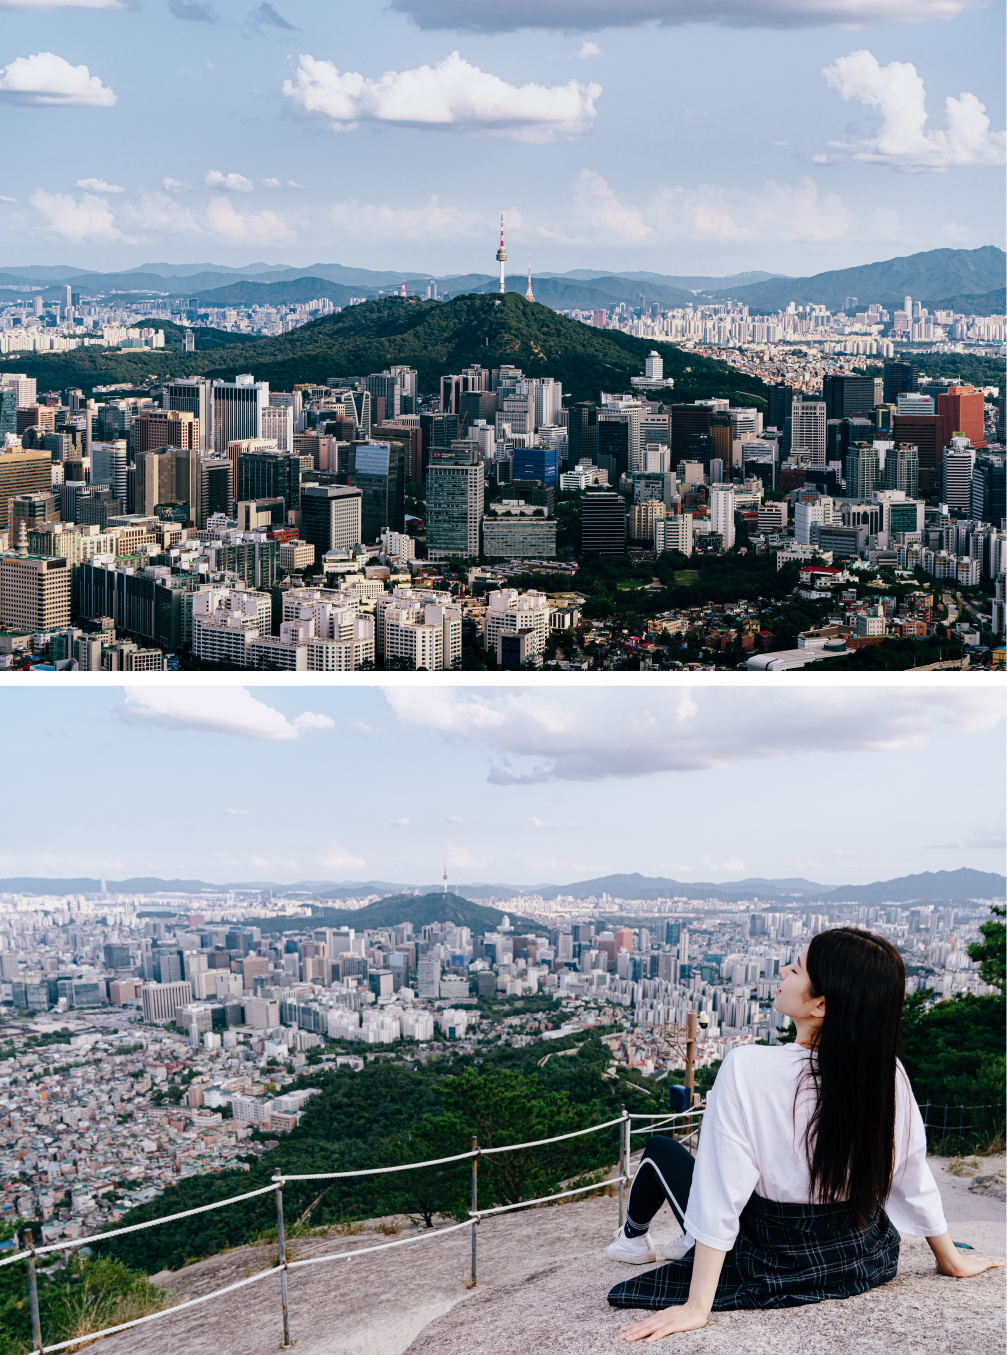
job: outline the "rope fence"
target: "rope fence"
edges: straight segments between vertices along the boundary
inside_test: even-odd
[[[205,1205],[101,1233],[35,1248],[32,1229],[24,1230],[25,1247],[0,1261],[0,1267],[24,1260],[26,1264],[32,1332],[32,1355],[44,1355],[82,1345],[195,1307],[275,1274],[280,1276],[284,1350],[291,1346],[287,1293],[287,1271],[440,1238],[466,1228],[471,1228],[471,1270],[469,1287],[475,1287],[477,1272],[476,1228],[482,1219],[618,1186],[620,1226],[624,1220],[624,1188],[632,1179],[630,1167],[631,1135],[650,1134],[664,1127],[685,1128],[690,1138],[705,1110],[699,1104],[688,1111],[673,1113],[631,1113],[624,1110],[619,1117],[588,1128],[525,1143],[480,1147],[474,1137],[472,1150],[442,1158],[387,1167],[320,1173],[284,1175],[277,1171],[269,1185]],[[277,1208],[277,1264],[204,1295],[104,1329],[48,1345],[43,1344],[37,1292],[36,1259],[56,1251],[65,1255],[90,1245],[249,1200],[271,1192],[275,1193]],[[472,1204],[467,1221],[425,1231],[404,1239],[300,1260],[287,1260],[283,1212],[283,1185],[289,1182],[344,1179],[413,1170],[469,1160],[472,1165]],[[483,1209],[478,1208],[478,1159],[489,1155],[533,1149],[609,1129],[619,1125],[619,1159],[617,1175],[541,1197]],[[648,1121],[646,1126],[633,1130],[633,1121]],[[688,1119],[686,1127],[675,1124]]]
[[[991,1140],[998,1134],[1003,1136],[1005,1123],[1005,1103],[981,1105],[955,1104],[948,1103],[940,1104],[927,1101],[918,1103],[929,1145],[934,1145],[933,1150],[943,1156],[949,1140],[956,1143],[956,1150],[960,1155],[964,1139],[981,1135],[988,1136]],[[940,1148],[935,1148],[940,1135]]]

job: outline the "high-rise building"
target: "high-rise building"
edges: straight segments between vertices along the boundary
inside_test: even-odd
[[[724,551],[732,549],[735,542],[735,490],[732,484],[714,484],[710,486],[709,509],[711,532],[721,535]]]
[[[628,474],[631,468],[630,444],[632,431],[628,417],[614,413],[603,413],[598,419],[594,432],[595,452],[590,458],[599,468],[608,472],[609,484],[617,486],[622,475]],[[583,457],[570,451],[567,464],[573,469]]]
[[[141,453],[136,456],[134,495],[136,512],[146,516],[153,516],[159,507],[174,506],[184,510],[186,520],[199,521],[201,480],[200,455],[197,447],[182,449],[172,446],[161,446],[158,450]]]
[[[17,395],[15,390],[9,389],[0,389],[0,439],[4,439],[8,434],[12,437],[17,437]]]
[[[801,398],[795,397],[792,405],[791,418],[791,453],[804,452],[810,454],[809,464],[813,466],[826,466],[826,405],[824,400]]]
[[[444,559],[456,556],[463,558],[477,558],[480,551],[480,531],[484,505],[484,470],[482,460],[475,464],[464,464],[462,454],[449,450],[442,453],[432,452],[426,480],[426,530],[428,559]]]
[[[209,517],[219,513],[230,518],[234,506],[233,473],[231,462],[227,458],[203,457],[200,464],[201,487],[200,500],[200,515],[197,521],[197,527],[204,528]]]
[[[583,553],[625,554],[626,545],[626,503],[621,494],[608,491],[586,491],[581,501],[581,548]]]
[[[917,447],[919,492],[924,498],[937,494],[939,469],[944,453],[944,420],[941,414],[930,415],[896,415],[893,421],[892,439],[897,446],[912,445]]]
[[[692,459],[686,455],[686,448],[689,437],[695,436],[710,437],[713,408],[711,404],[697,402],[690,404],[673,404],[671,410],[671,442],[672,464],[677,465],[681,460]]]
[[[403,448],[401,442],[384,441],[355,444],[352,453],[351,481],[361,492],[361,539],[364,544],[373,544],[379,541],[383,530],[402,532],[404,527],[404,481]]]
[[[952,386],[945,392],[937,395],[937,413],[944,417],[944,446],[950,445],[952,439],[957,433],[967,438],[975,449],[985,449],[984,398],[982,391],[977,391],[971,386]]]
[[[280,497],[284,500],[287,513],[301,511],[301,475],[312,469],[313,464],[311,456],[281,451],[278,447],[260,447],[237,454],[236,498],[239,502]]]
[[[163,984],[157,983],[145,983],[140,991],[144,1023],[167,1023],[173,1021],[179,1007],[186,1006],[192,1002],[192,985],[186,981]]]
[[[971,485],[976,456],[975,449],[968,445],[965,439],[956,439],[946,450],[940,466],[939,479],[939,494],[941,502],[947,505],[949,509],[968,513],[971,506]]]
[[[974,519],[998,526],[1007,514],[1007,504],[1005,500],[1005,484],[1007,480],[1005,473],[1005,457],[1001,455],[984,454],[977,457],[972,476],[970,516]]]
[[[52,487],[51,453],[45,448],[23,449],[17,446],[5,447],[0,442],[0,529],[8,527],[9,500],[16,496],[28,493],[48,493]]]
[[[177,379],[165,385],[164,411],[190,413],[199,423],[199,449],[205,453],[214,449],[212,416],[213,408],[211,380],[199,377]]]
[[[198,420],[189,411],[152,411],[136,415],[133,421],[133,450],[135,459],[147,452],[167,447],[199,450],[200,434]]]
[[[667,518],[656,520],[654,530],[654,548],[657,553],[676,551],[688,557],[693,553],[693,513],[680,513]]]
[[[794,392],[792,387],[783,382],[779,382],[769,388],[768,407],[766,422],[768,427],[774,427],[781,431],[784,429],[786,421],[791,415]]]
[[[557,489],[559,484],[559,454],[557,449],[540,446],[514,449],[512,475],[514,480],[537,480],[546,488]]]
[[[348,550],[361,543],[362,510],[361,491],[355,487],[327,485],[305,485],[301,491],[301,539],[315,546],[315,561],[319,563],[329,550]]]
[[[19,633],[52,631],[69,627],[71,618],[71,573],[66,559],[61,557],[38,557],[7,554],[0,557],[0,623],[5,629]]]
[[[0,377],[0,391],[13,391],[16,398],[16,408],[23,409],[29,408],[37,403],[37,379],[22,373],[3,373]]]
[[[261,439],[264,435],[262,429],[262,411],[269,407],[269,382],[255,382],[252,375],[238,375],[234,383],[214,381],[211,388],[212,401],[213,448],[217,456],[226,455],[230,442],[252,438]]]
[[[567,465],[576,466],[582,459],[595,463],[599,451],[598,406],[594,401],[579,401],[570,406],[568,413],[568,450]]]
[[[834,419],[869,414],[872,409],[883,400],[883,379],[859,374],[826,374],[823,381],[823,398],[826,408],[826,419]]]
[[[294,411],[292,405],[275,405],[271,403],[262,409],[261,414],[262,437],[270,440],[275,439],[279,451],[289,452],[293,450],[294,424]]]
[[[111,442],[91,442],[91,485],[107,485],[115,498],[119,500],[124,510],[127,501],[129,473],[128,442],[124,439]]]
[[[58,498],[51,492],[42,491],[14,496],[8,503],[9,520],[8,525],[9,538],[12,549],[18,548],[21,536],[22,524],[26,534],[39,528],[43,523],[60,523],[61,513]],[[34,553],[47,554],[60,552],[39,551]]]
[[[918,392],[918,367],[914,363],[902,361],[887,361],[884,366],[883,383],[883,403],[896,403],[899,394]]]
[[[850,499],[868,500],[879,483],[879,454],[871,443],[855,442],[850,447],[846,456],[845,476],[846,480],[846,497]]]
[[[886,450],[882,480],[883,488],[903,491],[908,499],[916,499],[919,488],[919,455],[917,447],[912,444],[896,444]]]

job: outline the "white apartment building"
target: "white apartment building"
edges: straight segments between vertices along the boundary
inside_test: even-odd
[[[549,617],[551,605],[546,595],[532,590],[522,595],[515,589],[503,589],[489,594],[484,621],[484,646],[490,652],[497,652],[499,636],[505,632],[513,634],[527,632],[533,637],[532,650],[535,656],[543,655],[549,632]]]
[[[193,614],[192,651],[194,657],[205,661],[221,663],[225,662],[238,667],[247,667],[247,645],[249,641],[259,639],[260,627],[257,617],[238,614],[221,609],[209,616]]]
[[[383,649],[385,660],[400,658],[416,670],[425,669],[430,671],[451,670],[457,660],[460,664],[462,645],[462,614],[460,608],[443,604],[398,598],[383,610]]]
[[[402,1038],[426,1041],[433,1039],[435,1031],[435,1025],[433,1016],[426,1012],[408,1010],[403,1013],[400,1022]]]
[[[723,484],[715,484],[710,487],[709,508],[710,531],[721,535],[725,552],[735,545],[735,494],[733,485]]]
[[[295,572],[315,564],[315,546],[307,542],[297,540],[290,542],[281,543],[279,555],[281,568],[288,572]]]
[[[791,417],[791,454],[801,452],[810,453],[809,465],[825,467],[826,462],[826,406],[824,401],[803,399],[795,395],[792,406]]]
[[[830,525],[834,520],[834,506],[832,498],[828,496],[822,496],[811,502],[798,502],[795,507],[795,518],[794,537],[797,544],[807,546],[812,545],[812,526]]]
[[[656,552],[677,551],[688,557],[693,553],[693,513],[683,513],[674,516],[656,520],[654,526],[654,548]]]
[[[403,560],[410,560],[415,558],[415,542],[414,538],[405,533],[396,532],[384,527],[381,534],[382,548],[383,553],[392,559]]]
[[[786,530],[788,523],[788,502],[784,500],[760,504],[758,511],[758,529],[760,533],[778,533]]]

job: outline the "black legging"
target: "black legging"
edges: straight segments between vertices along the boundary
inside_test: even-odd
[[[688,1203],[695,1160],[684,1147],[671,1137],[654,1135],[648,1141],[633,1181],[628,1202],[627,1223],[637,1233],[645,1232],[666,1199],[679,1224],[684,1228],[684,1216]]]

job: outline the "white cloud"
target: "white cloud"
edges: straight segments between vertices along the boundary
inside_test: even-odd
[[[29,200],[32,206],[47,219],[42,232],[56,235],[74,243],[95,242],[108,242],[137,243],[132,237],[126,235],[114,225],[114,216],[104,199],[85,193],[79,203],[72,195],[47,192],[39,187],[32,194]]]
[[[138,0],[0,0],[0,10],[44,12],[65,8],[126,11],[139,9]]]
[[[289,242],[296,239],[296,234],[286,226],[276,214],[270,211],[263,211],[257,214],[242,215],[236,212],[230,200],[226,198],[216,198],[211,201],[207,210],[207,225],[211,233],[230,241],[244,241],[253,240],[262,243],[274,243]]]
[[[474,237],[486,232],[485,216],[476,210],[441,206],[435,194],[426,203],[414,208],[394,208],[386,204],[366,204],[353,199],[336,202],[327,213],[330,224],[350,236],[373,239],[382,238],[393,240],[437,240]]]
[[[335,726],[329,717],[305,712],[290,720],[281,712],[260,701],[243,687],[169,688],[125,688],[123,705],[112,709],[126,723],[152,725],[163,728],[226,734],[263,741],[292,741],[308,730],[327,729]]]
[[[281,186],[281,181],[275,178],[266,178],[261,181],[263,187],[272,188],[276,188]]]
[[[377,727],[373,727],[362,721],[358,720],[354,720],[350,722],[351,727],[368,736],[377,735],[385,733],[384,729]]]
[[[76,181],[76,187],[88,190],[95,193],[110,193],[117,194],[126,191],[120,186],[106,183],[104,180],[96,178],[87,178]]]
[[[207,186],[227,191],[251,192],[255,188],[252,181],[241,174],[235,173],[225,174],[218,170],[210,170],[205,177],[205,182]]]
[[[297,182],[292,180],[288,180],[287,186],[294,188],[303,188],[303,185]]]
[[[1002,165],[1007,159],[1007,132],[992,133],[984,105],[972,93],[963,92],[957,99],[949,95],[945,102],[947,131],[926,131],[925,86],[914,65],[892,61],[883,68],[869,50],[861,49],[838,59],[821,71],[828,83],[845,100],[854,99],[876,111],[881,123],[873,135],[844,142],[828,142],[832,154],[813,157],[820,162],[842,159],[881,164],[913,170],[944,170],[951,166]]]
[[[162,187],[169,192],[175,192],[190,191],[190,186],[182,181],[169,177],[162,178]]]
[[[399,719],[430,729],[446,738],[484,745],[495,759],[489,782],[500,785],[528,785],[560,780],[583,781],[724,768],[741,762],[824,752],[895,752],[924,744],[941,721],[969,730],[990,729],[1003,719],[1002,698],[990,691],[952,692],[829,688],[829,720],[821,720],[822,694],[809,691],[734,689],[728,701],[719,692],[697,688],[642,692],[637,689],[553,693],[542,690],[501,690],[479,695],[459,689],[385,688],[385,698]]]
[[[489,134],[536,142],[549,141],[558,133],[572,136],[590,127],[601,86],[571,81],[561,86],[526,85],[517,87],[467,62],[455,51],[438,64],[401,72],[388,71],[376,81],[354,72],[341,72],[330,62],[301,54],[295,81],[285,80],[282,92],[309,113],[319,113],[331,120],[334,130],[350,131],[365,123]]]
[[[607,0],[508,0],[504,3],[472,5],[471,0],[392,0],[391,9],[408,15],[422,28],[486,33],[532,29],[591,32],[614,27],[629,28],[651,23],[667,26],[698,23],[747,28],[791,29],[837,25],[846,27],[953,19],[968,8],[983,6],[984,0],[624,0],[616,7]]]
[[[466,822],[464,818],[457,816],[447,816],[445,821],[449,823],[458,824],[462,824]]]
[[[104,86],[98,76],[91,76],[86,65],[73,66],[64,59],[50,52],[41,52],[28,57],[19,57],[0,70],[0,99],[24,105],[110,107],[116,103],[116,96],[112,90]]]
[[[585,39],[581,47],[576,54],[577,57],[583,59],[602,55],[600,47],[592,41]]]
[[[542,820],[535,816],[530,816],[529,821],[533,827],[537,829],[566,830],[580,829],[582,825],[578,823],[555,823]]]
[[[232,816],[241,817],[248,816],[250,811],[246,809],[227,808],[224,812],[226,816]]]
[[[318,864],[324,868],[338,871],[351,870],[363,870],[367,864],[363,858],[356,857],[335,843],[330,843],[324,854],[318,860]]]
[[[849,229],[852,218],[835,193],[820,193],[814,181],[806,176],[793,185],[767,180],[759,188],[745,189],[708,184],[687,188],[679,185],[662,186],[638,203],[623,202],[601,173],[583,168],[574,182],[569,214],[551,223],[545,222],[537,228],[543,238],[570,244],[650,244],[716,240],[742,243],[811,241],[820,243],[842,237]]]
[[[409,818],[402,818],[391,821],[389,826],[396,827],[405,827],[409,825]]]
[[[17,199],[9,197],[4,195],[0,195],[0,201],[7,203],[16,203]]]

